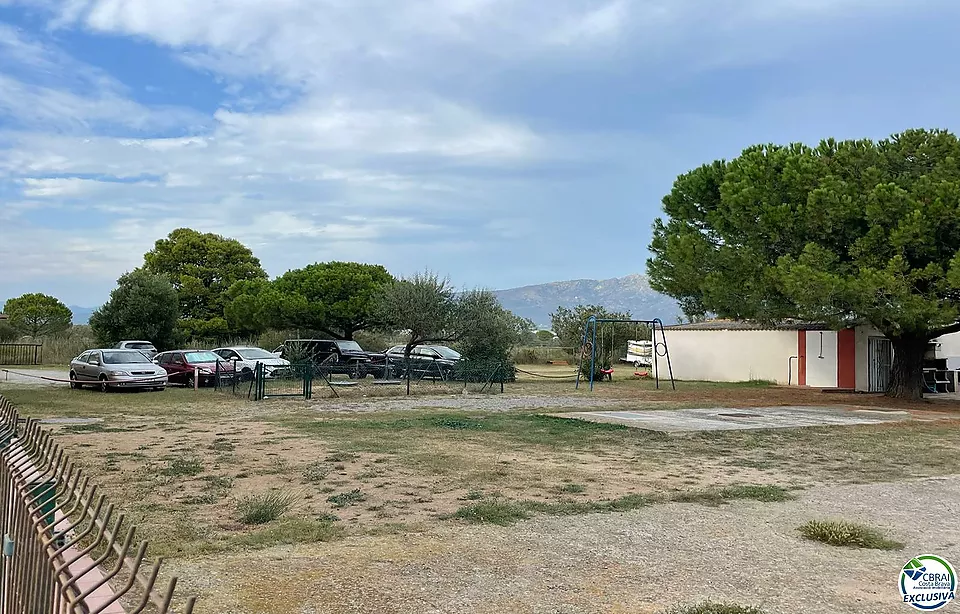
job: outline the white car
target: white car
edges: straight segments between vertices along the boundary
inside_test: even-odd
[[[153,358],[158,352],[157,348],[149,341],[137,340],[127,340],[125,341],[121,341],[114,347],[118,349],[129,349],[141,351],[143,353],[149,358]]]
[[[235,362],[236,372],[240,374],[242,379],[251,378],[257,363],[264,363],[264,375],[268,378],[273,377],[276,371],[290,366],[290,362],[262,348],[237,346],[213,349],[212,351],[227,361]]]

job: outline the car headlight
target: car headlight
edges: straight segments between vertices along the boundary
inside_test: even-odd
[[[130,376],[130,373],[126,371],[120,370],[112,370],[114,371],[110,371],[106,372],[110,375],[115,376]]]

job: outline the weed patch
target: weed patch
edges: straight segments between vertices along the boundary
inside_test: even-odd
[[[342,537],[344,533],[343,528],[337,525],[335,520],[322,518],[317,520],[299,519],[286,519],[274,524],[251,533],[234,537],[231,542],[237,546],[256,549],[289,544],[326,542],[333,541]]]
[[[671,497],[671,501],[686,503],[698,503],[706,505],[720,505],[735,500],[753,500],[763,502],[781,502],[795,498],[786,488],[774,485],[736,485],[723,488],[694,491],[677,493]]]
[[[751,606],[745,606],[732,604],[714,603],[707,602],[699,604],[687,606],[680,606],[661,612],[661,614],[764,614],[761,609]]]
[[[240,523],[250,525],[257,525],[269,523],[277,519],[289,510],[292,505],[294,498],[292,494],[281,492],[272,492],[243,498],[236,504]]]
[[[351,491],[330,496],[326,499],[336,508],[344,508],[366,500],[366,495],[362,493],[360,489],[355,489]]]
[[[879,531],[870,527],[843,521],[811,521],[797,528],[801,535],[806,539],[840,547],[845,547],[888,550],[899,550],[905,547],[903,543],[888,539]]]
[[[195,476],[203,472],[203,465],[199,459],[181,457],[169,460],[167,466],[160,470],[161,475],[173,477],[188,476]]]

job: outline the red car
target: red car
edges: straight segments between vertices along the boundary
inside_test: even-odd
[[[174,350],[160,353],[154,357],[154,362],[164,368],[168,375],[168,383],[178,383],[193,388],[195,375],[199,376],[199,386],[216,385],[218,374],[222,382],[231,380],[234,375],[234,365],[210,351],[204,350]]]

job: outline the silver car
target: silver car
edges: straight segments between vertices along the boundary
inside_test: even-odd
[[[158,352],[155,346],[150,341],[134,340],[120,341],[115,347],[118,349],[131,349],[138,350],[142,352],[152,359]]]
[[[96,349],[85,352],[71,361],[69,376],[72,388],[78,389],[86,385],[94,385],[104,392],[120,388],[151,388],[155,390],[163,390],[167,384],[167,374],[165,370],[154,363],[138,349]]]

